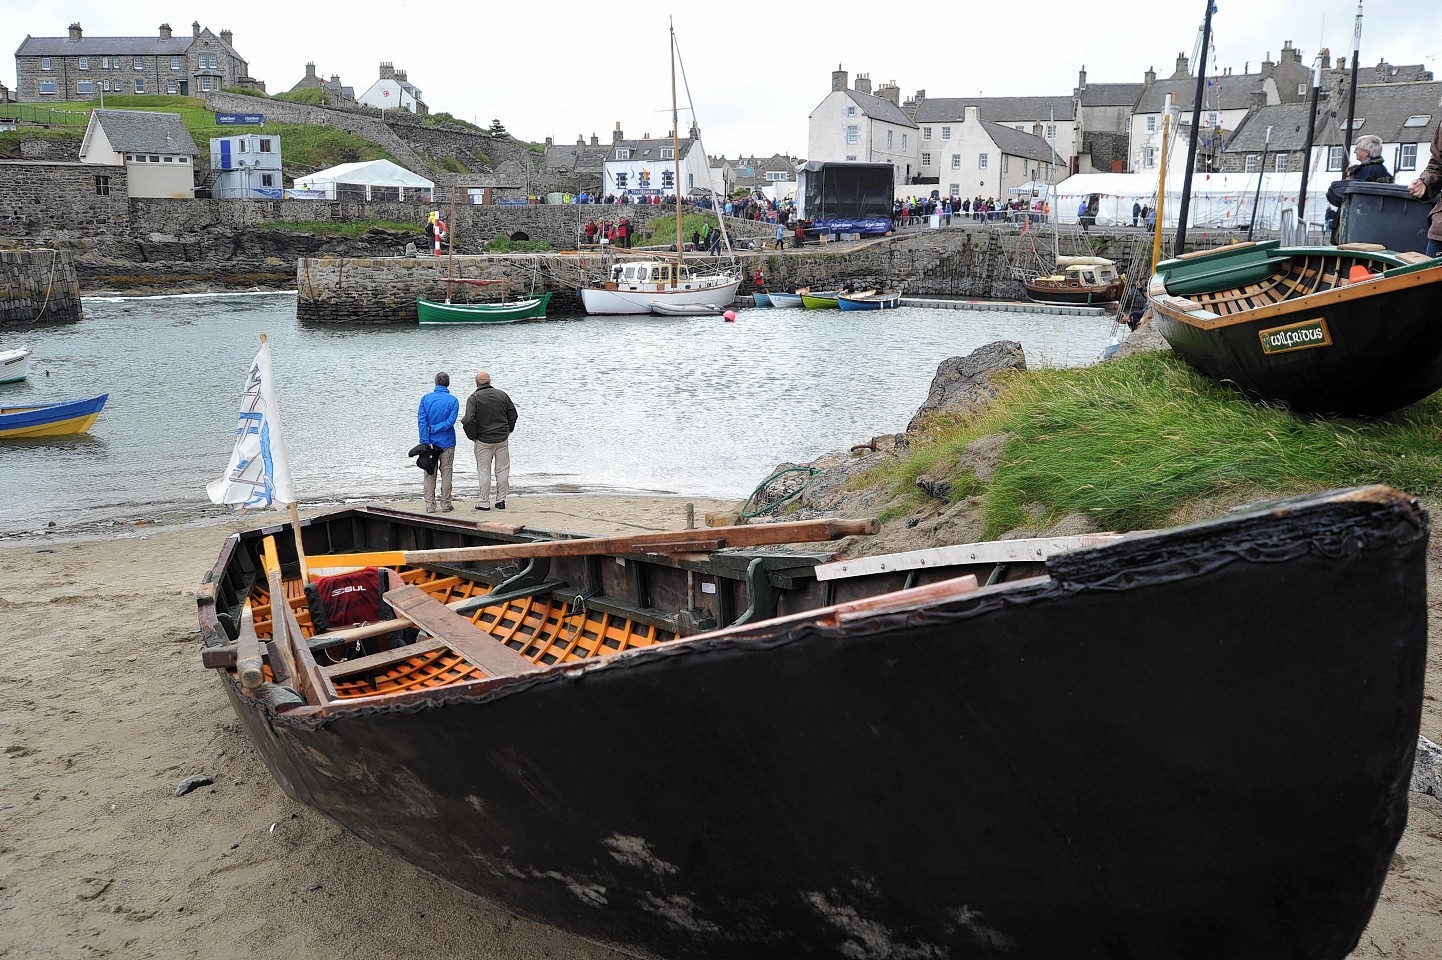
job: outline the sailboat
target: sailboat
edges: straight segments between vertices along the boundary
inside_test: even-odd
[[[685,311],[676,308],[704,305],[726,306],[734,300],[741,282],[740,272],[693,273],[685,263],[681,197],[682,184],[679,133],[679,115],[676,92],[676,65],[678,57],[675,32],[672,25],[670,32],[673,156],[675,165],[676,251],[675,255],[656,255],[651,259],[614,264],[606,277],[582,286],[580,293],[586,313],[593,315],[624,315],[656,313],[685,316]]]
[[[1118,302],[1126,288],[1125,277],[1119,273],[1114,260],[1090,255],[1066,256],[1060,254],[1058,221],[1054,194],[1049,190],[1049,212],[1052,246],[1052,263],[1046,271],[1022,270],[1020,278],[1029,300],[1040,303],[1074,305],[1092,305]]]

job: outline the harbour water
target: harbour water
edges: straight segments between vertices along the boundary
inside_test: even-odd
[[[204,485],[225,470],[243,379],[264,331],[271,338],[278,393],[298,495],[304,504],[419,495],[421,473],[404,454],[416,441],[416,406],[438,370],[447,370],[462,404],[478,368],[486,368],[515,401],[520,421],[511,442],[515,493],[670,492],[699,496],[744,498],[781,461],[801,462],[903,428],[923,400],[940,361],[1002,338],[1021,342],[1029,365],[1073,366],[1093,362],[1115,327],[1111,318],[908,307],[882,313],[748,309],[731,324],[719,318],[620,317],[529,322],[492,327],[320,326],[297,323],[293,293],[84,299],[84,320],[72,324],[0,329],[0,345],[30,344],[35,350],[29,381],[0,386],[0,404],[58,401],[109,392],[111,400],[88,436],[0,442],[0,535],[146,517],[205,505]],[[456,496],[466,503],[476,498],[475,465],[464,453],[456,459]]]

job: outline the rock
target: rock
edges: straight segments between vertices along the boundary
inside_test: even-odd
[[[177,787],[175,793],[175,797],[180,797],[185,795],[202,786],[213,784],[213,779],[203,774],[197,774],[188,777],[181,781]]]
[[[1155,324],[1148,323],[1141,326],[1124,340],[1110,359],[1119,359],[1141,353],[1158,351],[1171,349],[1169,345],[1159,333]]]
[[[1002,370],[1027,370],[1022,345],[1013,341],[997,341],[981,347],[964,357],[951,357],[940,364],[931,384],[928,396],[907,426],[907,433],[915,431],[924,419],[933,414],[945,412],[964,417],[985,407],[999,392],[990,383],[991,375]]]
[[[1413,791],[1442,799],[1442,748],[1423,737],[1419,737],[1410,788]]]

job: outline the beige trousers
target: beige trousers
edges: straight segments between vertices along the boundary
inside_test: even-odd
[[[504,501],[509,494],[509,476],[510,462],[508,442],[490,443],[473,441],[479,490],[479,503],[488,504],[490,500],[492,470],[494,466],[495,484],[495,498],[497,502]]]
[[[437,505],[436,487],[437,477],[441,480],[439,502],[441,507],[450,507],[452,497],[452,481],[455,446],[441,450],[435,473],[423,475],[423,496],[427,512],[434,512]]]

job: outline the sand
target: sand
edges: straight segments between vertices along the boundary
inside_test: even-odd
[[[619,955],[509,914],[373,849],[280,792],[243,735],[215,676],[201,667],[193,593],[228,532],[276,521],[267,516],[84,537],[27,538],[0,542],[0,635],[6,643],[0,682],[0,741],[5,751],[0,798],[0,958],[312,958],[605,958]],[[1374,918],[1354,957],[1435,958],[1442,947],[1442,801],[1414,793],[1409,823]],[[685,504],[694,503],[697,516],[734,505],[694,498],[583,495],[513,498],[504,519],[538,527],[605,534],[685,527]],[[1442,647],[1435,638],[1430,650],[1423,734],[1442,742]],[[1432,636],[1442,639],[1442,548],[1433,542],[1430,583]],[[215,782],[177,798],[176,785],[198,773]]]

